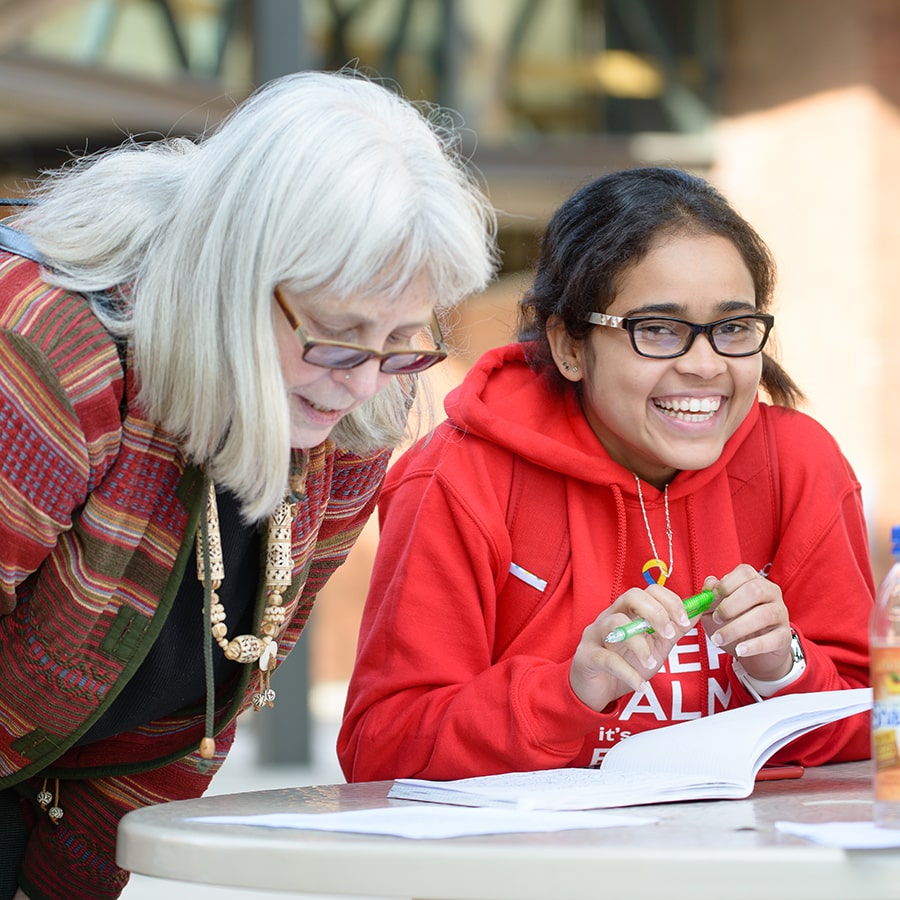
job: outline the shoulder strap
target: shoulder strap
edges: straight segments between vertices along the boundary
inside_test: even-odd
[[[765,573],[774,556],[781,528],[781,492],[778,451],[775,430],[765,407],[760,407],[759,428],[755,427],[736,453],[728,468],[741,550],[747,561],[759,565]],[[746,515],[738,508],[758,510],[758,514]],[[769,519],[763,517],[763,510],[769,510]]]
[[[41,254],[37,251],[29,237],[23,233],[5,224],[0,221],[0,248],[38,263],[42,265],[43,261]]]
[[[779,459],[775,434],[775,430],[764,410],[762,416],[763,427],[766,437],[767,461],[770,474],[770,484],[773,501],[773,515],[776,526],[780,528],[781,512],[781,491],[779,467]]]
[[[513,453],[511,481],[507,508],[506,521],[512,549],[510,572],[497,600],[497,628],[494,645],[495,658],[499,656],[528,624],[556,589],[571,556],[568,528],[565,482],[564,476],[543,467],[529,464]]]

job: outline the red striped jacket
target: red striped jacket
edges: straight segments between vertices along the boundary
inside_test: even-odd
[[[158,632],[178,590],[203,502],[200,472],[185,459],[174,439],[143,417],[132,402],[123,416],[122,398],[133,396],[132,378],[124,372],[114,343],[81,296],[45,284],[35,263],[0,252],[0,610],[0,789],[15,784],[32,795],[48,775],[78,780],[62,787],[63,824],[47,828],[45,815],[34,826],[23,877],[30,897],[116,897],[127,879],[113,864],[115,826],[124,811],[147,803],[199,795],[210,777],[198,771],[195,750],[203,731],[202,716],[165,719],[116,738],[70,750],[138,667]],[[279,642],[279,658],[291,651],[304,626],[317,592],[348,553],[373,508],[390,455],[387,450],[360,458],[325,443],[311,452],[304,499],[295,518],[293,538],[294,581],[284,598],[288,614]],[[217,711],[217,728],[222,734],[215,770],[224,758],[238,712],[247,706],[260,674],[248,666],[243,685]]]

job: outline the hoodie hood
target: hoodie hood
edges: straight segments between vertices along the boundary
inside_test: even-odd
[[[449,394],[445,402],[446,414],[457,428],[495,443],[532,462],[567,476],[598,485],[618,486],[625,495],[636,493],[634,474],[611,458],[587,422],[574,389],[556,390],[543,375],[534,371],[525,360],[525,344],[510,344],[486,352],[470,371],[461,385]],[[714,465],[699,470],[679,472],[669,485],[668,495],[673,500],[699,489],[712,479],[724,468],[759,417],[759,405],[756,401]]]

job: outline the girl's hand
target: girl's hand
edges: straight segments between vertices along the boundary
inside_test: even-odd
[[[692,626],[679,596],[661,585],[652,585],[646,589],[633,588],[623,594],[589,626],[584,631],[571,663],[569,678],[572,689],[583,703],[599,712],[620,696],[640,689],[661,667],[673,646]],[[645,618],[653,628],[653,634],[639,634],[619,643],[606,643],[605,638],[613,629],[638,618]]]
[[[720,601],[714,609],[703,616],[703,626],[713,643],[740,661],[750,676],[765,681],[774,681],[786,675],[794,665],[790,645],[792,637],[787,609],[779,586],[761,575],[751,566],[742,564],[719,580],[707,578],[704,587],[713,587]]]

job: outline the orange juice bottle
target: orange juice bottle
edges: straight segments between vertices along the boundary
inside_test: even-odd
[[[874,696],[874,705],[872,715],[872,752],[874,771],[874,822],[881,827],[900,828],[900,526],[893,526],[892,533],[893,566],[879,587],[870,620],[870,667]]]

